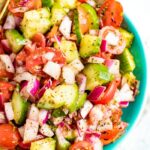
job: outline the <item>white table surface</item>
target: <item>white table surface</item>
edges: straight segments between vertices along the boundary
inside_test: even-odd
[[[149,67],[150,65],[150,0],[120,0],[124,7],[125,14],[130,18],[138,30],[141,37],[145,46],[145,50],[147,57],[147,62]],[[134,128],[123,142],[118,148],[117,150],[150,150],[150,100],[149,102],[150,97],[150,93],[148,90],[148,95],[147,102],[144,109],[143,113],[140,119],[135,128]],[[149,86],[150,84],[149,85],[150,82],[148,82]]]

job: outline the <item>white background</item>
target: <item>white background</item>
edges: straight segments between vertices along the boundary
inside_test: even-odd
[[[131,20],[138,30],[143,41],[145,47],[145,51],[147,56],[148,67],[150,68],[150,0],[120,0],[124,7],[124,11]],[[135,128],[134,128],[126,139],[119,147],[117,150],[150,150],[150,100],[149,102],[150,97],[150,93],[148,90],[148,94],[147,103],[144,109],[144,111],[138,123]]]

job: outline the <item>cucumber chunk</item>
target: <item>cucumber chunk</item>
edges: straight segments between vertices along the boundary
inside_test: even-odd
[[[105,84],[109,82],[113,79],[113,75],[110,73],[109,72],[107,67],[102,64],[96,64],[92,63],[94,64],[86,64],[85,69],[84,67],[83,73],[86,75],[87,79],[87,83],[86,88],[87,90],[91,90],[95,88],[97,86],[99,86]]]
[[[82,93],[84,94],[79,94],[79,96],[77,102],[77,110],[81,108],[84,104],[86,100],[87,96],[87,93]]]
[[[56,145],[56,141],[52,138],[44,138],[46,139],[39,140],[31,143],[31,145],[30,150],[55,150]]]
[[[70,9],[74,9],[76,6],[77,0],[56,0],[56,2],[62,6],[64,8]]]
[[[124,52],[120,55],[117,57],[120,61],[120,65],[121,71],[124,75],[124,73],[132,72],[135,68],[135,64],[134,59],[132,55],[129,50],[130,49],[125,48]]]
[[[40,108],[49,109],[54,109],[58,108],[62,106],[64,106],[71,112],[75,111],[76,107],[76,101],[78,97],[78,88],[76,84],[72,85],[68,85],[65,84],[57,86],[54,90],[48,89],[46,91],[43,96],[39,101],[37,106]]]
[[[42,9],[34,10],[33,10],[25,12],[23,19],[21,23],[21,29],[25,38],[30,39],[37,33],[39,33],[39,32],[44,34],[45,33],[49,30],[51,25],[50,16],[51,16],[49,8],[40,8]]]
[[[84,37],[83,35],[80,45],[79,53],[82,58],[85,58],[90,57],[90,56],[95,54],[99,52],[100,48],[101,41],[100,37],[89,35],[85,35]]]
[[[79,20],[79,15],[77,10],[75,10],[74,13],[74,30],[77,37],[77,43],[80,44],[82,38],[82,34],[80,29]]]
[[[29,103],[22,97],[21,96],[19,92],[20,91],[15,90],[12,97],[12,106],[14,113],[14,119],[16,123],[16,124],[21,125],[24,123],[26,118],[28,109],[29,107]]]
[[[63,7],[61,7],[61,5],[57,3],[55,3],[52,8],[51,12],[52,14],[51,21],[52,25],[59,24],[60,24],[60,23],[66,14],[66,13]]]
[[[84,8],[84,9],[87,13],[91,22],[91,24],[90,28],[93,29],[99,29],[99,19],[97,14],[94,8],[88,4],[84,3],[80,5],[80,7]]]
[[[13,52],[16,53],[17,53],[22,49],[26,42],[25,38],[16,30],[14,29],[9,29],[11,30],[6,30],[5,35],[8,40],[9,43],[11,47]]]
[[[123,38],[126,42],[126,48],[130,48],[132,44],[134,37],[134,35],[126,30],[122,28],[119,29],[119,30],[121,34],[123,37]]]
[[[76,59],[80,58],[79,57],[78,51],[76,46],[75,42],[65,40],[61,40],[61,42],[59,46],[56,42],[54,45],[54,47],[60,49],[64,54],[66,58],[67,63],[69,63]]]
[[[54,2],[54,0],[42,0],[42,5],[43,7],[47,7],[51,8],[53,6]]]

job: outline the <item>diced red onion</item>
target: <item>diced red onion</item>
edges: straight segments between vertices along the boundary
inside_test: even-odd
[[[84,93],[86,88],[86,83],[87,79],[85,75],[81,74],[78,74],[77,77],[77,81],[79,85],[79,91],[80,93]]]
[[[47,110],[41,109],[39,113],[39,121],[40,125],[42,125],[46,123],[48,121],[49,117],[49,112]]]
[[[121,101],[120,103],[119,101],[119,105],[124,108],[125,108],[129,106],[129,101]]]
[[[3,29],[14,29],[16,25],[15,26],[15,21],[14,16],[9,14],[7,17],[3,27]]]
[[[4,109],[4,99],[1,93],[0,96],[0,111],[3,111]]]
[[[16,54],[15,53],[11,53],[10,56],[10,58],[12,62],[13,63],[16,57]]]
[[[33,75],[31,73],[27,72],[22,72],[24,73],[17,74],[14,79],[16,81],[20,83],[20,82],[24,81],[28,81],[32,79],[33,77]]]
[[[102,40],[101,44],[101,48],[100,46],[102,52],[105,52],[106,51],[107,41],[106,40]]]
[[[27,86],[27,90],[30,94],[31,96],[35,96],[37,92],[39,89],[40,85],[40,81],[35,78],[33,78],[33,79],[29,81]]]
[[[11,73],[14,73],[15,71],[15,69],[9,56],[10,55],[2,54],[0,56],[0,60],[4,63],[7,71]]]
[[[92,131],[93,130],[88,130],[84,133],[86,133],[85,136],[85,140],[87,138],[88,139],[92,137],[90,136],[93,136],[99,138],[100,138],[101,134],[100,132]]]
[[[30,1],[28,0],[21,0],[19,3],[19,5],[24,6]]]
[[[0,112],[0,124],[6,123],[6,120],[4,112]]]
[[[28,115],[28,119],[35,120],[33,121],[38,121],[39,119],[39,109],[33,104],[32,104],[29,111]]]
[[[114,61],[111,59],[109,59],[105,61],[105,65],[109,68],[113,65]]]
[[[24,137],[24,126],[18,128],[19,133],[22,138]]]
[[[40,99],[42,97],[46,90],[50,88],[52,84],[52,81],[50,80],[39,90],[38,95],[38,99]]]
[[[12,12],[13,10],[13,13],[23,13],[27,11],[28,11],[28,7],[16,7],[18,8],[13,8]]]
[[[60,46],[61,42],[61,38],[58,36],[54,35],[54,38],[59,46]]]
[[[16,26],[19,27],[22,20],[22,18],[20,17],[14,16]]]
[[[88,95],[87,99],[94,103],[97,103],[97,99],[98,101],[99,99],[102,95],[104,92],[106,88],[105,86],[98,86],[94,88],[94,91],[93,89],[89,95]]]
[[[3,48],[6,52],[11,52],[11,48],[9,43],[7,39],[3,39],[2,41],[1,39],[1,43]]]
[[[9,121],[13,120],[14,118],[14,114],[11,102],[8,102],[4,104],[5,113],[8,120]]]

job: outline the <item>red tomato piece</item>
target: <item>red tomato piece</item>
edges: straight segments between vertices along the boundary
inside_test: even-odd
[[[106,104],[110,102],[114,96],[115,92],[116,92],[117,86],[116,81],[111,81],[113,82],[109,83],[108,87],[105,92],[103,98],[102,96],[102,100],[101,98],[99,103],[102,104]]]
[[[81,142],[77,142],[72,145],[69,149],[70,150],[93,150],[93,148],[91,144],[89,142],[85,141],[79,141]]]
[[[37,44],[35,45],[38,47],[45,47],[46,45],[46,40],[43,34],[42,33],[38,33],[34,35],[32,39],[33,42]]]
[[[0,145],[2,148],[13,149],[18,145],[19,139],[20,139],[19,134],[16,128],[13,126],[9,124],[3,124],[1,125],[0,126],[0,138],[1,136],[0,141]]]
[[[121,24],[123,20],[123,8],[121,4],[117,1],[113,0],[106,0],[101,6],[98,12],[101,18],[101,27],[105,26],[109,26],[120,27]]]

